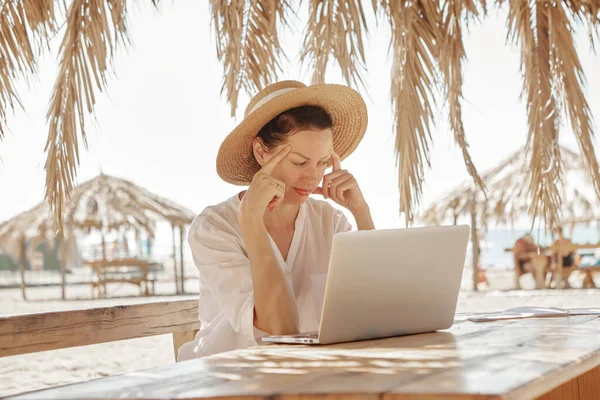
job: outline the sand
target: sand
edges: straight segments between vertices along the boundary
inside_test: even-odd
[[[145,338],[45,352],[0,358],[0,397],[33,390],[155,367],[175,362],[170,334]],[[487,272],[492,286],[491,290],[476,293],[468,290],[470,272],[466,270],[456,312],[495,311],[517,306],[532,305],[574,308],[581,307],[597,307],[600,303],[600,289],[542,290],[524,290],[518,291],[506,290],[512,286],[512,272],[504,270]],[[67,287],[68,302],[60,300],[60,287],[28,288],[29,302],[22,301],[20,290],[16,289],[0,290],[0,315],[4,316],[53,311],[101,307],[113,305],[197,297],[193,294],[186,296],[167,296],[174,291],[174,283],[166,282],[157,284],[157,296],[146,298],[135,297],[137,290],[127,285],[109,287],[109,293],[118,297],[100,300],[91,300],[89,287],[81,285]],[[529,275],[522,278],[522,286],[529,289],[534,287],[534,281]],[[579,286],[580,278],[575,276],[571,282],[573,286]],[[190,289],[196,286],[196,282],[192,281],[186,284]]]

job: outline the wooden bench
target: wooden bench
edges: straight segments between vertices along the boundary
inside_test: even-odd
[[[85,261],[84,264],[90,266],[96,275],[96,280],[91,282],[92,288],[92,298],[107,298],[107,293],[106,285],[109,283],[127,283],[139,286],[141,295],[149,296],[155,294],[155,279],[149,278],[149,272],[152,264],[149,261],[133,257],[122,258],[109,260],[105,259],[90,261]],[[133,268],[134,274],[129,270]]]
[[[553,272],[553,277],[556,281],[557,287],[560,287],[561,281],[565,281],[567,288],[568,286],[568,279],[571,273],[577,270],[583,272],[585,275],[583,283],[583,288],[592,288],[596,287],[593,278],[593,272],[600,272],[600,266],[592,266],[578,267],[575,265],[568,268],[563,268],[563,257],[567,256],[572,253],[575,253],[580,250],[591,249],[596,249],[600,248],[600,242],[598,243],[594,243],[578,244],[574,243],[566,244],[555,244],[551,246],[552,253],[557,255],[557,262],[556,271]]]
[[[0,357],[11,356],[108,342],[166,334],[172,334],[175,358],[180,345],[193,339],[199,328],[198,309],[198,300],[195,299],[98,308],[4,317],[0,317]]]
[[[575,271],[579,271],[585,274],[583,285],[584,288],[596,288],[593,278],[593,274],[600,271],[600,266],[592,266],[578,267],[575,265],[568,268],[563,268],[563,257],[567,256],[580,250],[589,249],[596,249],[600,248],[600,242],[594,243],[578,244],[574,243],[568,244],[561,244],[555,243],[548,248],[541,249],[542,253],[537,255],[532,254],[532,274],[536,280],[536,288],[543,288],[545,285],[545,272],[547,271],[545,258],[548,257],[544,254],[547,252],[557,257],[556,264],[556,268],[552,272],[552,277],[549,283],[555,282],[557,288],[560,288],[562,281],[566,283],[565,287],[569,287],[568,280],[569,276]],[[505,252],[512,252],[513,248],[505,248]]]
[[[600,266],[595,265],[593,266],[589,266],[579,267],[579,271],[584,272],[583,288],[596,288],[595,282],[594,282],[593,278],[593,274],[598,272],[599,274],[600,272]]]

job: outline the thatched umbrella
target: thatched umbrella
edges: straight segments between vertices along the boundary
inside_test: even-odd
[[[186,226],[190,224],[195,216],[193,212],[165,198],[158,196],[127,180],[103,174],[97,177],[81,184],[74,189],[69,201],[63,209],[64,227],[64,236],[59,253],[61,260],[62,288],[62,296],[65,297],[65,244],[72,240],[75,232],[88,233],[93,230],[97,230],[103,235],[111,231],[121,231],[128,230],[145,233],[153,239],[157,221],[168,221],[173,227],[173,257],[177,292],[183,292],[183,252],[181,244]],[[45,201],[35,207],[16,216],[0,225],[0,247],[13,258],[20,260],[21,269],[23,273],[25,259],[24,246],[26,240],[32,240],[30,247],[43,241],[53,244],[56,233],[55,220],[51,212],[50,205]],[[180,264],[181,284],[178,283],[177,259],[175,237],[175,228],[179,228],[181,249]],[[105,252],[103,240],[103,256]]]
[[[599,232],[600,232],[600,214],[593,214],[586,217],[580,217],[571,219],[567,219],[563,221],[563,226],[568,226],[572,229],[577,225],[581,225],[585,227],[588,227],[595,223]]]
[[[591,113],[583,92],[584,76],[576,51],[573,38],[574,27],[587,25],[591,40],[600,23],[600,2],[596,0],[443,0],[374,0],[370,3],[380,23],[389,26],[391,33],[390,49],[393,59],[390,82],[396,134],[395,146],[399,168],[400,211],[405,213],[407,224],[412,222],[414,209],[420,199],[425,170],[430,158],[431,127],[434,120],[436,89],[441,86],[448,104],[450,125],[455,139],[462,151],[467,168],[477,187],[484,187],[470,156],[462,119],[462,62],[466,57],[463,41],[463,26],[472,19],[483,19],[489,6],[508,8],[508,36],[521,48],[521,65],[529,122],[528,143],[533,149],[529,179],[530,199],[538,215],[551,227],[558,222],[557,188],[553,184],[562,174],[558,145],[559,115],[566,114],[576,138],[595,191],[600,195],[600,173],[594,151]],[[105,76],[113,59],[113,50],[119,43],[127,44],[127,0],[72,0],[68,9],[56,11],[64,2],[57,0],[3,1],[0,6],[0,103],[0,133],[4,126],[6,109],[18,103],[14,81],[35,71],[36,60],[48,38],[55,35],[64,21],[66,26],[60,52],[60,67],[47,116],[49,125],[46,168],[46,198],[54,209],[60,229],[63,205],[71,192],[77,169],[78,138],[85,140],[85,117],[94,110],[96,92],[105,90]],[[210,0],[218,56],[224,67],[223,90],[231,106],[231,114],[236,115],[240,90],[251,94],[278,79],[284,54],[278,38],[282,28],[288,27],[288,20],[301,4],[284,0]],[[368,31],[363,0],[311,0],[301,58],[313,70],[312,83],[322,82],[330,59],[338,64],[347,83],[355,87],[361,86],[366,64],[363,42]],[[555,166],[543,174],[553,160]]]
[[[525,148],[521,148],[506,158],[496,167],[482,174],[482,178],[488,190],[487,198],[481,191],[476,190],[471,182],[465,182],[459,185],[433,204],[422,213],[420,219],[423,223],[437,225],[448,222],[457,223],[459,218],[469,218],[472,230],[473,270],[474,287],[476,291],[476,269],[479,259],[479,239],[490,223],[514,225],[520,219],[532,217],[536,212],[537,203],[531,203],[530,189],[527,183],[532,173],[531,163],[532,153]],[[558,220],[565,222],[579,220],[600,214],[600,196],[593,190],[585,163],[581,156],[565,147],[559,146],[561,168],[566,172],[560,181],[552,182],[557,192],[556,202],[560,205]],[[547,169],[544,173],[551,173]]]

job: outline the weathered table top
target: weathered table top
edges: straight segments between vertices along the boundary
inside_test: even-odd
[[[578,316],[499,321],[478,323],[466,321],[464,316],[459,316],[451,329],[441,332],[325,346],[289,345],[270,345],[235,351],[200,359],[177,363],[162,367],[25,394],[14,399],[123,398],[181,398],[242,397],[264,399],[274,396],[289,399],[317,397],[385,399],[436,398],[469,399],[499,398],[530,399],[555,390],[572,391],[561,398],[585,398],[582,393],[600,393],[600,318],[593,316]]]

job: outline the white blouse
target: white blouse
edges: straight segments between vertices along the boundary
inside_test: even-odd
[[[178,361],[185,360],[257,345],[264,333],[254,327],[254,309],[252,277],[249,260],[238,222],[238,210],[241,202],[237,194],[224,202],[207,208],[191,223],[188,238],[195,264],[199,271],[199,316],[202,327],[193,340],[180,347]],[[344,213],[331,206],[328,202],[309,198],[300,208],[295,224],[295,230],[286,261],[283,257],[273,239],[269,236],[276,257],[294,293],[299,312],[300,332],[313,332],[318,330],[324,293],[322,283],[327,272],[333,237],[335,233],[353,230]]]

